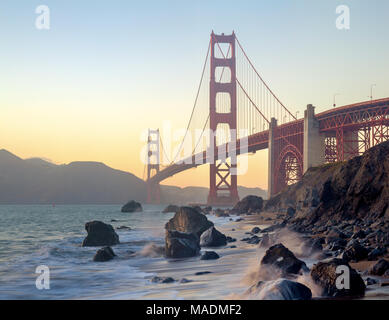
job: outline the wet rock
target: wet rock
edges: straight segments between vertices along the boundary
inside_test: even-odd
[[[288,207],[286,211],[287,216],[289,217],[293,217],[295,215],[296,211],[296,209],[292,207]]]
[[[88,233],[87,237],[83,241],[82,246],[110,246],[115,245],[119,243],[119,237],[114,230],[113,225],[106,224],[100,221],[93,221],[85,223],[85,229]]]
[[[166,230],[165,245],[165,253],[167,257],[174,258],[182,258],[196,256],[198,255],[200,251],[199,239],[196,234],[189,233],[185,233],[177,231],[172,231]]]
[[[277,279],[279,280],[267,281],[260,281],[255,285],[250,288],[247,293],[259,300],[310,300],[312,297],[312,293],[310,289],[306,286],[300,283],[293,281],[285,279]]]
[[[99,262],[103,262],[111,260],[116,256],[112,248],[107,246],[108,247],[104,247],[98,250],[93,258],[93,261]]]
[[[212,251],[205,251],[201,256],[200,260],[210,260],[219,259],[220,257],[216,252]]]
[[[218,231],[215,227],[212,227],[203,232],[200,238],[200,246],[205,247],[214,247],[223,246],[227,244],[227,239],[225,235]]]
[[[284,227],[285,227],[285,223],[280,223],[282,224],[275,224],[266,228],[261,230],[260,233],[266,233],[273,232],[278,229],[280,229]]]
[[[374,279],[368,277],[367,279],[366,277],[365,284],[367,286],[373,285],[378,283],[378,281]]]
[[[363,296],[366,288],[363,280],[356,270],[350,267],[348,263],[341,259],[335,258],[331,260],[326,262],[322,261],[314,265],[311,271],[311,276],[314,282],[318,285],[323,288],[323,295],[332,297],[349,296]],[[336,284],[337,278],[344,272],[336,272],[338,266],[343,266],[349,268],[350,273],[350,289],[338,289]]]
[[[263,206],[263,198],[252,195],[249,195],[244,198],[237,203],[236,204],[233,208],[232,211],[240,214],[249,212],[254,211],[258,212],[262,210]]]
[[[363,231],[362,229],[356,232],[352,235],[352,239],[362,239],[366,237],[366,235],[365,231]]]
[[[279,243],[271,247],[267,250],[265,255],[261,261],[261,265],[271,265],[281,270],[284,275],[291,274],[300,274],[303,272],[308,272],[309,270],[304,262],[296,258],[294,254],[287,248],[283,244]]]
[[[131,228],[127,226],[125,226],[123,225],[118,227],[115,229],[120,230],[126,230],[124,229],[128,230],[131,230]]]
[[[227,243],[236,242],[236,239],[229,236],[227,236],[226,239]]]
[[[261,231],[259,227],[254,227],[251,231],[251,233],[256,234],[260,232]]]
[[[247,242],[249,244],[258,244],[261,240],[262,239],[255,235],[251,237]]]
[[[151,282],[156,283],[171,283],[177,281],[171,277],[162,277],[154,276],[151,280]]]
[[[383,259],[381,259],[373,266],[372,267],[369,272],[371,275],[375,275],[380,276],[384,275],[387,270],[389,270],[389,263],[387,260]]]
[[[213,272],[207,271],[202,271],[200,272],[196,272],[195,274],[196,276],[201,275],[209,274]]]
[[[370,252],[369,253],[367,258],[369,261],[373,261],[382,256],[386,254],[387,253],[387,249],[384,247],[376,247]]]
[[[175,205],[169,204],[171,205],[169,205],[161,212],[166,213],[177,213],[179,209],[179,207]]]
[[[328,242],[327,248],[332,251],[344,250],[347,244],[347,240],[343,239],[337,239],[333,240],[330,241],[332,242]]]
[[[179,282],[183,284],[186,283],[192,282],[193,281],[185,278],[182,278]]]
[[[143,211],[143,209],[140,203],[133,200],[132,200],[127,203],[121,208],[121,212],[127,212],[129,213],[134,212],[139,212]]]
[[[358,243],[355,243],[348,247],[347,247],[343,253],[342,258],[348,262],[353,261],[357,262],[366,259],[368,255],[369,251]]]
[[[170,231],[174,230],[186,233],[191,233],[196,234],[199,238],[203,232],[213,226],[212,222],[208,220],[206,216],[200,213],[196,210],[190,207],[180,207],[179,211],[166,223],[165,228],[166,230]]]

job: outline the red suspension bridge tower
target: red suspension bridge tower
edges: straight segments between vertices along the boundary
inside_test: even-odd
[[[226,123],[229,127],[231,140],[236,139],[237,119],[236,73],[235,38],[235,34],[229,35],[217,35],[212,32],[211,37],[210,78],[210,99],[209,103],[210,127],[210,144],[213,149],[213,160],[210,164],[210,189],[208,199],[208,204],[213,205],[230,205],[236,203],[239,199],[237,187],[237,177],[236,173],[237,163],[237,159],[236,155],[230,155],[230,161],[223,159],[217,161],[218,157],[217,152],[217,133],[218,125]],[[217,103],[217,95],[220,93],[225,93],[229,95],[230,105],[229,111],[222,113],[218,112]],[[229,82],[216,82],[216,70],[218,67],[229,68],[231,77]],[[230,55],[217,58],[215,54],[215,44],[220,47],[220,43],[229,45],[229,49]]]

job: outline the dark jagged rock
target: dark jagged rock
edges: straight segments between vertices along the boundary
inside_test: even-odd
[[[384,275],[387,270],[389,270],[389,263],[387,260],[383,259],[381,259],[373,266],[372,267],[369,272],[370,272],[371,275],[375,275],[380,276]]]
[[[236,239],[229,236],[227,236],[226,239],[227,243],[236,242]]]
[[[373,261],[382,256],[386,254],[387,253],[387,249],[384,247],[376,247],[370,252],[369,253],[367,258],[369,261]]]
[[[100,221],[93,221],[85,223],[85,229],[88,233],[87,237],[83,241],[82,246],[110,246],[114,245],[119,244],[119,237],[116,233],[111,225],[104,223]]]
[[[246,293],[249,294],[259,300],[310,300],[312,297],[312,293],[310,289],[306,286],[300,283],[293,281],[285,279],[277,279],[279,280],[267,281],[260,281],[255,285],[250,288]]]
[[[232,210],[233,212],[241,214],[243,213],[252,212],[258,212],[262,210],[263,206],[263,198],[252,195],[249,195],[244,198],[237,203],[235,205]]]
[[[103,262],[111,260],[116,256],[112,248],[107,246],[102,248],[97,251],[93,259],[93,261],[99,262]]]
[[[323,295],[332,297],[347,296],[360,296],[364,295],[365,289],[366,287],[363,280],[359,274],[354,269],[350,267],[348,263],[342,259],[336,259],[336,258],[326,262],[320,262],[313,266],[311,273],[312,278],[316,284],[323,288]],[[345,266],[349,268],[350,274],[350,289],[338,289],[336,283],[336,279],[342,274],[336,272],[338,266]]]
[[[200,260],[210,260],[219,259],[220,256],[215,252],[213,251],[205,251],[201,256]]]
[[[139,212],[143,211],[143,209],[140,203],[133,200],[132,200],[127,203],[121,208],[121,212],[127,212],[129,213],[134,212]]]
[[[166,213],[177,213],[179,209],[179,207],[175,205],[169,204],[171,205],[169,205],[161,212]]]
[[[260,232],[262,230],[258,227],[254,227],[251,231],[251,233],[256,234]]]
[[[171,283],[177,281],[171,277],[162,277],[154,276],[151,280],[151,282],[156,283]]]
[[[281,270],[284,275],[291,274],[301,274],[303,271],[308,273],[309,269],[304,262],[296,258],[294,254],[287,248],[283,244],[279,243],[271,247],[267,250],[265,255],[261,261],[261,265],[271,265],[276,267]]]
[[[191,207],[180,207],[179,211],[165,224],[165,229],[170,231],[174,230],[186,233],[191,233],[196,234],[199,238],[203,232],[213,226],[213,223],[207,219],[207,217]]]
[[[200,239],[200,246],[205,247],[214,247],[223,246],[227,244],[227,240],[226,236],[217,230],[213,226],[202,233]]]
[[[196,234],[189,233],[185,233],[177,231],[172,231],[166,230],[165,245],[165,253],[167,257],[172,258],[182,258],[196,256],[198,255],[200,251],[199,239]]]
[[[343,253],[342,258],[348,262],[352,261],[355,262],[361,261],[366,259],[368,255],[369,251],[369,250],[365,248],[358,243],[357,242],[351,245],[352,246],[347,247]]]

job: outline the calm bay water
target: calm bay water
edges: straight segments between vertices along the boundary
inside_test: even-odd
[[[226,257],[222,262],[203,262],[197,257],[174,262],[163,257],[132,255],[134,251],[139,253],[152,242],[159,246],[164,246],[164,225],[174,214],[162,214],[163,206],[144,206],[144,213],[120,213],[120,206],[113,205],[99,206],[88,205],[82,206],[52,206],[48,205],[4,206],[0,207],[0,299],[90,299],[183,298],[223,298],[230,292],[225,285],[226,278],[220,277],[220,272],[228,274],[231,270],[231,263],[236,264],[236,258],[231,257],[232,249],[222,249]],[[82,241],[86,235],[84,228],[85,223],[92,220],[99,220],[117,227],[124,225],[133,228],[129,230],[117,230],[121,244],[113,247],[117,256],[114,260],[103,263],[93,262],[93,256],[98,248],[81,247]],[[205,267],[208,271],[214,268],[213,275],[197,277],[194,282],[186,284],[153,284],[150,280],[154,275],[172,276],[178,280],[183,277],[192,277],[195,271],[202,271]],[[50,269],[50,290],[38,290],[35,285],[37,275],[35,271],[38,265],[47,265]],[[228,218],[211,218],[220,227],[229,223]]]

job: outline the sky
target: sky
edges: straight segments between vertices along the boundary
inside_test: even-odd
[[[295,114],[298,110],[300,118],[307,104],[315,104],[317,113],[332,107],[334,93],[340,93],[336,98],[337,106],[368,100],[371,84],[376,84],[373,93],[375,98],[389,97],[389,38],[389,2],[385,0],[319,1],[304,0],[250,1],[147,1],[1,0],[0,5],[0,149],[5,149],[23,158],[42,157],[61,164],[76,161],[99,161],[117,169],[129,171],[142,178],[145,167],[140,158],[140,151],[144,145],[140,135],[148,128],[162,128],[164,121],[170,121],[173,129],[184,128],[189,118],[211,32],[228,34],[234,31],[259,72],[283,103]],[[237,178],[240,185],[267,188],[267,151],[261,151],[249,157],[249,173]],[[163,184],[208,186],[210,172],[206,165],[167,179]],[[50,30],[39,30],[35,27],[36,9],[40,4],[50,7]],[[340,30],[335,27],[337,5],[347,5],[350,9],[350,30]]]

